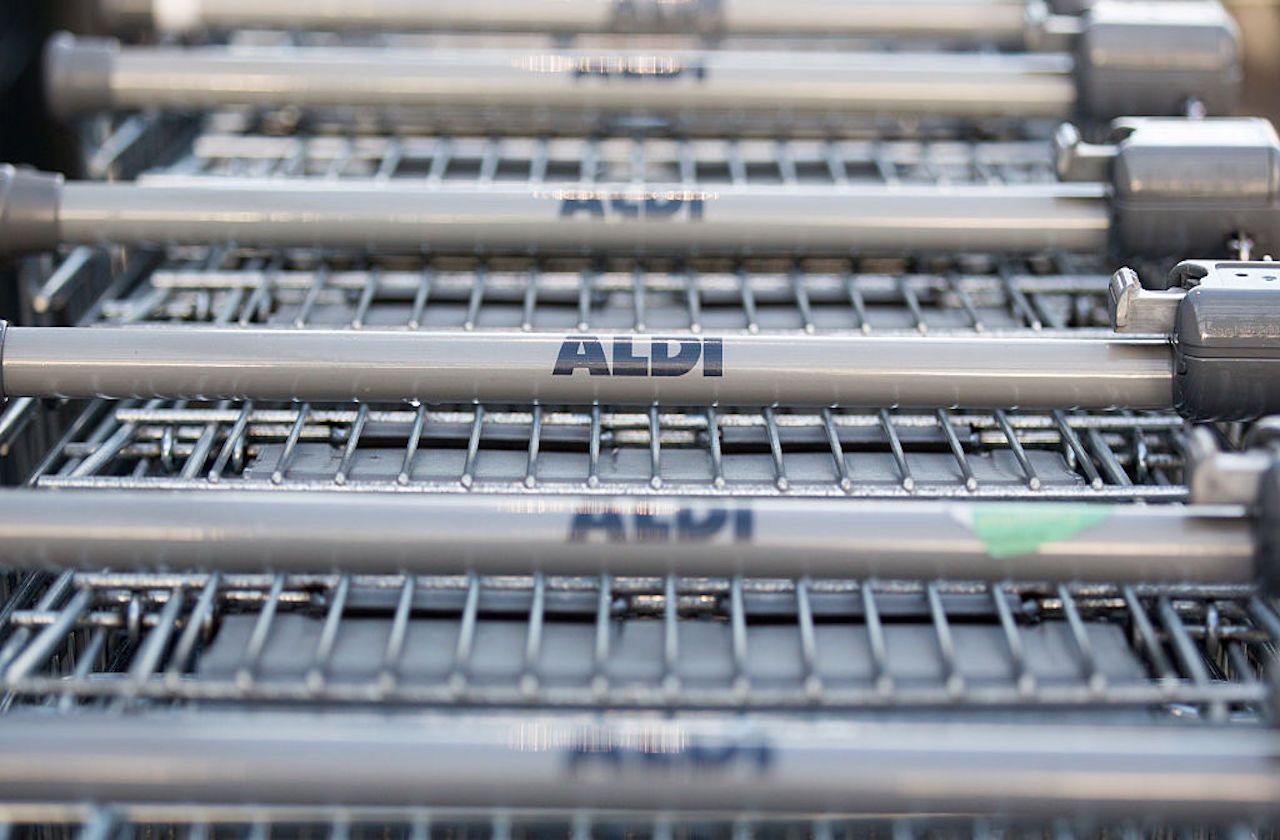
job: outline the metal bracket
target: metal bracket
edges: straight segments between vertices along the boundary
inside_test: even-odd
[[[1110,169],[1117,152],[1117,146],[1109,144],[1097,144],[1084,142],[1077,127],[1070,123],[1062,123],[1055,132],[1052,141],[1056,173],[1061,182],[1107,182],[1110,178]]]
[[[1044,0],[1031,0],[1027,5],[1024,17],[1024,42],[1029,50],[1049,52],[1051,51],[1064,52],[1070,51],[1084,29],[1083,19],[1080,15],[1056,13]]]
[[[1185,296],[1185,291],[1151,291],[1143,287],[1137,274],[1133,269],[1122,267],[1112,276],[1108,289],[1108,305],[1112,327],[1116,332],[1148,334],[1154,333],[1170,335],[1174,331],[1178,307]]]
[[[1195,504],[1255,506],[1258,502],[1262,479],[1280,458],[1280,451],[1263,447],[1249,447],[1239,452],[1226,452],[1219,450],[1213,433],[1205,426],[1194,428],[1187,439],[1187,481],[1191,502]],[[1260,420],[1256,426],[1266,426],[1280,433],[1280,416]]]
[[[1273,287],[1276,294],[1280,295],[1280,263],[1267,260],[1250,262],[1237,261],[1185,260],[1173,267],[1164,283],[1143,283],[1134,269],[1123,267],[1112,276],[1108,290],[1108,304],[1112,327],[1118,333],[1145,334],[1159,333],[1171,335],[1175,332],[1178,310],[1188,291],[1192,288],[1267,291]]]
[[[1243,452],[1224,452],[1219,450],[1213,433],[1205,426],[1194,428],[1187,440],[1187,481],[1190,503],[1197,505],[1237,505],[1247,508],[1253,521],[1256,549],[1256,561],[1262,589],[1273,596],[1280,592],[1280,416],[1271,416],[1257,421],[1245,436]]]

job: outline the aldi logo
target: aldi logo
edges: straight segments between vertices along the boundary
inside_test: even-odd
[[[691,374],[701,363],[702,377],[722,377],[724,366],[723,338],[655,337],[646,340],[629,337],[615,337],[608,343],[594,336],[566,337],[562,343],[552,372],[553,376],[572,376],[581,369],[588,376],[675,377]]]

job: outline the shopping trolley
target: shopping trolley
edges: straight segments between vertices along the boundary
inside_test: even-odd
[[[20,489],[4,491],[0,527],[8,563],[0,660],[3,815],[10,826],[95,832],[492,834],[963,834],[1259,831],[1273,816],[1277,780],[1268,665],[1279,629],[1269,586],[1275,516],[1265,424],[1190,427],[1175,410],[1179,362],[1266,357],[1266,346],[1187,344],[1200,300],[1266,283],[1276,197],[1236,187],[1272,183],[1274,134],[1258,123],[1145,123],[1096,146],[1068,131],[1051,147],[972,136],[751,141],[378,135],[331,113],[281,134],[271,115],[221,112],[186,122],[165,166],[129,183],[92,184],[18,175],[30,232],[8,248],[70,246],[56,289],[78,288],[103,245],[124,251],[111,288],[68,329],[10,326],[4,342],[5,433],[14,440],[51,391],[69,399],[69,420]],[[798,392],[851,346],[896,353],[934,380],[913,402],[882,389],[843,401]],[[1198,182],[1150,194],[1150,174],[1206,160],[1235,179],[1212,195]],[[988,391],[937,401],[1005,366],[1050,398],[1035,404]],[[726,196],[645,219],[679,197],[634,195],[650,185]],[[749,242],[714,224],[725,200],[758,218]],[[158,138],[157,116],[114,121],[118,137]],[[394,340],[413,361],[366,392]],[[734,383],[729,366],[738,343],[758,349],[752,375]],[[543,392],[568,341],[571,388]],[[435,214],[441,236],[423,252],[421,207]],[[333,235],[318,242],[307,214],[330,214]],[[633,230],[621,241],[607,218],[617,202]],[[474,228],[447,225],[476,200]],[[1165,278],[1168,259],[1204,258]],[[807,230],[848,224],[823,244]],[[609,375],[592,374],[597,337]],[[275,369],[270,389],[241,385]]]

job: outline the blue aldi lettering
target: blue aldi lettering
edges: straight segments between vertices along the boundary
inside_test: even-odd
[[[627,219],[671,219],[685,211],[689,220],[701,220],[704,216],[706,198],[696,197],[687,198],[676,196],[652,195],[645,198],[631,198],[621,195],[609,197],[588,195],[583,197],[569,197],[562,200],[560,211],[560,218],[572,218],[579,215],[585,215],[601,219],[612,217]]]
[[[552,373],[556,376],[571,376],[579,369],[586,371],[589,376],[676,377],[691,373],[701,359],[703,377],[722,377],[724,364],[723,338],[678,338],[656,337],[649,339],[647,348],[642,346],[643,342],[632,337],[615,337],[611,343],[611,353],[606,354],[605,344],[598,336],[567,337],[562,343]]]
[[[571,74],[576,79],[593,78],[651,81],[676,80],[682,78],[692,78],[698,81],[705,81],[708,75],[707,66],[701,62],[685,63],[675,60],[658,57],[646,58],[621,57],[586,57],[578,60],[572,67]]]
[[[752,510],[745,508],[708,508],[704,509],[680,508],[670,515],[642,511],[628,512],[604,508],[579,510],[570,522],[569,542],[587,542],[594,539],[619,544],[630,542],[641,543],[670,542],[685,543],[708,542],[722,535],[730,537],[736,543],[748,543],[753,539],[754,523]]]
[[[669,772],[675,768],[683,767],[702,772],[722,772],[739,769],[767,773],[774,762],[774,747],[762,736],[748,736],[738,738],[730,736],[707,738],[695,736],[669,749],[663,749],[661,745],[644,747],[611,742],[601,738],[602,743],[585,738],[569,746],[567,753],[569,771],[575,772],[586,765],[614,771],[654,771]]]

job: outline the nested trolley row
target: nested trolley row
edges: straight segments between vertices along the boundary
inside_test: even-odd
[[[1182,422],[1176,415],[994,412],[881,412],[748,410],[559,410],[550,407],[484,406],[469,407],[217,404],[204,406],[160,401],[111,403],[99,400],[86,404],[27,481],[35,486],[182,489],[258,488],[437,492],[613,493],[735,495],[1152,500],[1184,500]],[[12,403],[3,421],[14,435],[35,401]]]
[[[1161,719],[1258,726],[1268,721],[1270,696],[1264,673],[1280,629],[1274,609],[1248,587],[1201,585],[1139,586],[885,582],[819,579],[447,576],[130,573],[106,571],[11,575],[6,585],[2,663],[4,704],[96,708],[142,708],[256,702],[320,708],[327,705],[609,707],[841,710],[951,710],[948,714],[1017,713],[1034,722],[1050,708],[1086,713],[1099,723]]]
[[[464,259],[396,257],[293,250],[260,250],[221,245],[170,250],[159,262],[141,255],[132,267],[143,275],[140,283],[110,292],[99,304],[103,323],[125,324],[178,322],[230,326],[444,329],[519,329],[525,331],[649,330],[835,333],[990,333],[1021,330],[1103,333],[1109,327],[1106,296],[1109,279],[1097,258],[1068,255],[1025,258],[907,258],[828,260],[652,261],[592,259],[544,260],[521,258]],[[92,279],[101,251],[87,246],[73,252],[36,296],[49,300]]]

